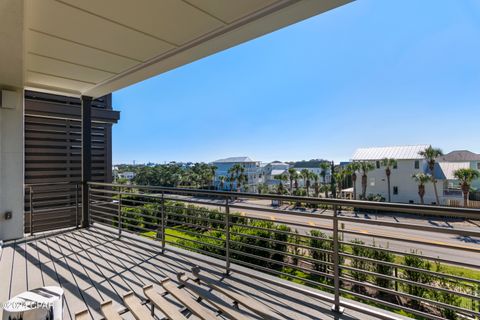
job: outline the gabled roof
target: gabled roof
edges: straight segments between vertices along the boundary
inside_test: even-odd
[[[436,179],[443,180],[455,180],[454,173],[456,170],[461,169],[466,169],[470,168],[470,163],[468,162],[439,162],[435,164],[435,175]]]
[[[269,165],[278,166],[280,165],[285,166],[289,166],[289,164],[279,161],[275,161],[268,164],[271,164]]]
[[[467,150],[456,150],[438,158],[437,160],[440,162],[455,162],[474,161],[480,161],[480,154],[477,154]]]
[[[398,160],[423,159],[423,157],[419,155],[419,152],[424,150],[430,146],[428,145],[413,145],[409,146],[397,146],[383,147],[361,148],[357,149],[353,155],[352,160],[356,161],[363,160],[381,160],[387,158],[397,159]]]
[[[248,157],[244,156],[245,157],[231,157],[214,161],[213,163],[234,163],[251,162],[255,162],[255,161]]]
[[[280,175],[286,172],[286,170],[275,169],[271,171],[271,175],[273,176]]]

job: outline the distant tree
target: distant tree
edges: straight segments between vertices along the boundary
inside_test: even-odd
[[[335,178],[335,185],[337,197],[338,197],[342,194],[341,193],[343,186],[343,180],[344,180],[346,176],[346,172],[340,167],[336,167],[333,174]],[[333,190],[332,193],[333,195]]]
[[[355,201],[357,199],[356,184],[357,177],[357,173],[360,169],[360,166],[358,162],[353,162],[347,165],[347,167],[350,173],[351,172],[353,188],[353,197]]]
[[[304,181],[304,185],[306,189],[306,195],[309,196],[310,182],[311,172],[307,169],[302,169],[300,173],[300,174]]]
[[[419,156],[420,154],[427,162],[431,175],[431,180],[433,184],[434,188],[436,203],[438,205],[440,204],[438,192],[436,183],[435,172],[435,166],[436,160],[438,157],[443,155],[442,149],[434,148],[430,146],[424,150],[419,152]]]
[[[397,161],[394,159],[386,158],[382,160],[382,165],[385,167],[385,171],[387,179],[387,186],[388,202],[391,202],[391,189],[390,185],[391,168],[396,166],[397,165]]]
[[[314,196],[317,197],[319,196],[320,190],[319,179],[319,175],[313,172],[311,174],[311,178],[312,178],[314,182],[313,187],[314,185]]]
[[[370,161],[360,161],[362,162],[358,162],[362,173],[362,182],[361,180],[362,186],[362,199],[366,200],[366,195],[368,178],[367,174],[375,168],[374,164]]]
[[[455,171],[454,172],[454,176],[458,181],[459,179],[460,186],[463,193],[464,199],[464,207],[468,207],[468,201],[470,189],[472,181],[479,178],[480,176],[480,172],[476,170],[469,168],[465,168],[463,169],[459,169]]]
[[[327,173],[331,166],[332,165],[328,162],[322,162],[320,165],[321,170],[320,175],[321,175],[323,184],[326,185],[326,177]],[[328,198],[328,189],[326,189],[325,192],[325,198]]]
[[[294,181],[298,178],[298,176],[297,172],[295,168],[292,167],[288,169],[288,173],[290,184],[290,194],[293,194],[293,185]]]
[[[279,180],[279,183],[277,189],[277,193],[279,194],[283,194],[285,193],[284,182],[288,181],[289,178],[287,174],[280,174],[273,177],[277,180]]]
[[[210,172],[211,182],[211,186],[214,187],[215,185],[215,175],[216,171],[218,168],[217,166],[211,165],[209,166]]]
[[[424,204],[425,189],[426,182],[427,183],[431,181],[431,176],[420,172],[421,173],[419,173],[412,175],[412,177],[418,185],[418,194],[420,198],[420,203],[423,204]]]
[[[231,188],[232,190],[232,186],[235,185],[235,191],[239,191],[240,190],[243,185],[244,187],[246,180],[247,182],[247,177],[245,174],[245,169],[243,165],[237,163],[232,166],[228,171],[229,175],[230,173],[230,178]]]
[[[226,177],[222,175],[218,177],[218,178],[220,185],[220,189],[222,190],[224,189],[224,185],[226,180]]]
[[[268,194],[269,192],[269,188],[267,184],[265,183],[261,183],[259,184],[258,185],[258,193],[261,194]]]

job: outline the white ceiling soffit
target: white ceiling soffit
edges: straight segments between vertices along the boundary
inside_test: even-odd
[[[26,0],[25,21],[25,87],[76,95],[101,96],[209,55],[350,2],[352,0],[134,0]]]

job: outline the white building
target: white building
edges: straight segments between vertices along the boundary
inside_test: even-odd
[[[260,166],[260,162],[252,160],[251,158],[243,156],[245,157],[233,157],[222,159],[217,160],[211,163],[217,168],[215,172],[215,186],[219,189],[228,190],[237,188],[236,182],[232,184],[226,180],[230,175],[229,171],[235,164],[239,164],[245,169],[244,173],[247,177],[248,192],[256,192],[258,183],[262,178],[262,172],[258,170]],[[222,189],[221,177],[225,178],[224,179],[223,187]]]
[[[429,173],[427,163],[419,153],[429,147],[429,145],[414,145],[412,146],[399,146],[383,147],[363,148],[357,149],[352,158],[352,161],[370,161],[375,165],[375,169],[367,173],[367,187],[366,194],[379,194],[383,197],[388,200],[388,196],[387,179],[385,169],[381,164],[382,160],[386,158],[397,160],[397,166],[391,168],[391,174],[390,178],[391,184],[391,202],[415,203],[419,203],[418,186],[416,182],[412,179],[412,175],[420,172]],[[433,185],[430,183],[426,185],[426,191],[424,199],[426,204],[435,202],[435,198]],[[360,171],[357,175],[356,187],[358,200],[362,190],[362,174]],[[437,186],[440,197],[443,196],[443,181],[440,181],[437,176]]]
[[[122,172],[117,174],[118,178],[123,179],[131,180],[137,175],[133,172],[131,172],[127,171],[129,172]]]
[[[268,163],[263,169],[263,182],[267,184],[268,185],[277,185],[279,184],[279,180],[275,178],[277,176],[288,172],[290,165],[286,163],[278,161],[273,161],[275,162]]]
[[[473,153],[467,150],[456,150],[442,156],[436,159],[440,166],[447,166],[448,163],[450,167],[455,167],[455,169],[466,168],[470,168],[476,170],[480,170],[480,154]],[[458,182],[453,176],[453,172],[448,178],[447,191],[452,191],[452,189],[459,189]],[[472,187],[480,191],[480,179],[477,179],[472,182]]]

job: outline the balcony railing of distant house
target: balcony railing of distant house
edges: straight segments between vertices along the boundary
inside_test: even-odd
[[[480,317],[480,259],[474,259],[476,255],[480,256],[480,248],[473,242],[465,245],[433,240],[434,235],[449,235],[455,239],[473,239],[480,236],[478,229],[468,228],[447,228],[427,223],[433,218],[446,216],[460,220],[480,219],[480,211],[474,209],[312,198],[142,186],[131,186],[89,182],[89,208],[91,224],[115,230],[119,237],[128,237],[131,232],[158,240],[163,251],[179,247],[217,258],[227,274],[232,271],[245,274],[244,267],[251,268],[302,284],[298,289],[305,294],[330,301],[336,311],[347,308],[358,310],[358,304],[353,304],[347,298],[415,316],[439,320],[454,315],[470,318]],[[396,222],[392,219],[376,218],[376,214],[387,216],[394,212],[429,216],[422,225],[407,219],[403,222]],[[285,205],[278,208],[248,204],[247,199],[259,199],[289,204],[297,209],[288,209]],[[432,239],[409,236],[407,231],[430,232]],[[473,259],[460,259],[450,252],[464,253]],[[331,294],[320,295],[310,288],[320,289]],[[286,281],[279,281],[278,285],[289,286]],[[371,314],[377,318],[389,318],[378,314]],[[360,311],[370,312],[367,305]]]
[[[458,189],[446,189],[443,191],[443,195],[446,197],[463,197],[463,193],[462,190]]]

